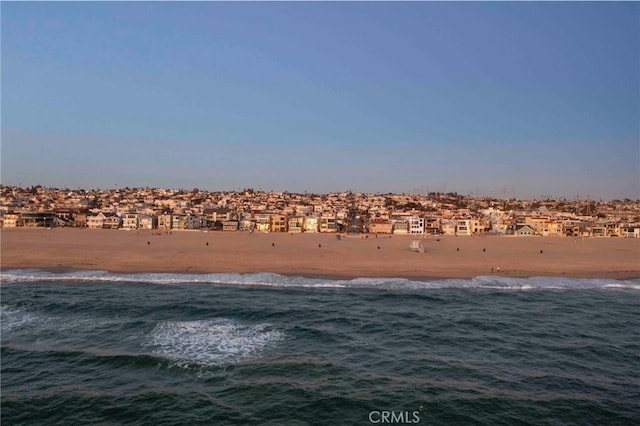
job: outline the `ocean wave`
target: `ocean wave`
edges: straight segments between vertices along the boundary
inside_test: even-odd
[[[353,288],[400,290],[417,290],[454,288],[467,289],[526,290],[554,289],[558,290],[583,289],[623,289],[640,290],[640,279],[619,280],[598,278],[592,279],[543,276],[524,278],[516,278],[500,276],[480,276],[470,279],[444,279],[414,280],[403,278],[375,278],[335,279],[279,275],[274,273],[252,273],[248,274],[222,273],[199,274],[193,273],[114,273],[98,270],[86,270],[60,273],[34,269],[14,269],[0,272],[0,282],[7,284],[37,282],[96,282],[119,283],[180,284],[213,284],[303,288]]]
[[[80,352],[94,356],[113,355],[121,355],[132,356],[143,355],[168,359],[174,365],[182,367],[203,367],[222,366],[252,358],[284,338],[284,333],[265,323],[257,324],[246,324],[227,318],[185,321],[164,321],[156,323],[154,328],[148,333],[137,333],[122,340],[130,342],[137,341],[136,345],[145,349],[148,354],[138,354],[134,352],[119,353],[111,353],[104,346],[97,351],[88,351],[83,342],[86,336],[98,336],[97,330],[113,329],[118,322],[116,318],[94,318],[90,316],[65,316],[42,314],[25,309],[2,304],[0,308],[0,337],[28,337],[28,341],[37,341],[39,346],[50,351],[61,346],[65,351]]]
[[[0,305],[0,323],[2,332],[6,332],[21,328],[33,324],[39,320],[39,316],[31,312],[22,309],[4,305]]]
[[[82,343],[83,339],[76,336],[81,333],[87,333],[93,335],[109,330],[121,322],[117,317],[105,318],[96,317],[93,313],[84,313],[80,315],[64,314],[52,314],[10,305],[2,304],[0,310],[1,337],[20,335],[25,336],[38,336],[38,342],[46,346],[50,342]]]
[[[155,354],[161,355],[173,360],[177,366],[189,367],[194,365],[203,367],[220,366],[252,358],[277,342],[283,339],[284,334],[277,330],[271,329],[270,324],[246,325],[230,319],[219,319],[187,321],[168,321],[158,323],[141,345]]]

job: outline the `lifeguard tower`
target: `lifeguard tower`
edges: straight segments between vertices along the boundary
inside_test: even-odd
[[[411,252],[412,251],[417,252],[424,253],[424,248],[420,240],[413,240],[410,245]]]

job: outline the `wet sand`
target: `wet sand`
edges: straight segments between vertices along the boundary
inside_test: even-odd
[[[37,229],[16,228],[0,230],[0,267],[54,269],[65,268],[103,270],[114,272],[233,272],[239,273],[270,272],[287,275],[343,277],[469,278],[482,275],[500,275],[516,277],[539,276],[559,276],[589,278],[640,278],[640,240],[615,238],[524,237],[494,236],[466,237],[427,237],[421,240],[425,253],[412,252],[408,246],[417,237],[394,235],[344,236],[339,241],[334,234],[310,234],[180,231],[171,232],[75,229],[71,228]]]

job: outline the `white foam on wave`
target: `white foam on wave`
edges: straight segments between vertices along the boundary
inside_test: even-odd
[[[627,283],[616,283],[608,284],[604,286],[605,288],[620,289],[627,289],[640,290],[640,283],[634,283],[631,282]]]
[[[579,289],[625,289],[640,290],[640,279],[623,280],[601,279],[588,279],[542,276],[526,278],[514,278],[502,276],[479,276],[472,279],[436,279],[423,281],[400,278],[372,278],[338,279],[316,278],[293,276],[285,276],[273,273],[255,273],[251,274],[221,273],[200,274],[190,273],[114,273],[98,270],[88,270],[59,273],[33,269],[15,269],[0,272],[0,281],[4,284],[47,281],[62,282],[101,282],[120,283],[129,282],[159,284],[185,284],[194,283],[280,287],[323,288],[376,288],[394,290],[413,290],[454,288],[469,289],[478,288],[504,290],[523,290],[558,289],[562,290]]]
[[[16,308],[4,305],[0,305],[0,323],[2,332],[7,332],[31,325],[38,321],[39,317],[35,314],[19,308]]]
[[[20,335],[38,336],[38,342],[44,342],[75,341],[77,335],[81,335],[80,330],[84,333],[94,334],[111,328],[120,321],[117,317],[101,318],[91,313],[73,314],[63,314],[53,315],[6,305],[0,305],[0,321],[2,334],[0,336],[6,337]]]
[[[258,356],[261,352],[284,338],[284,333],[273,329],[267,324],[245,325],[230,319],[214,319],[212,320],[180,321],[170,321],[158,323],[141,345],[153,352],[173,360],[176,365],[183,366],[197,365],[202,366],[220,366],[244,360]]]

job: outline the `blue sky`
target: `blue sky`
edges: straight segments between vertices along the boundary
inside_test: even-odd
[[[640,3],[466,3],[390,2],[316,3],[116,2],[2,3],[2,183],[11,184],[96,188],[148,186],[229,190],[251,187],[264,190],[324,192],[350,190],[368,192],[452,191],[500,196],[513,187],[518,197],[590,195],[595,198],[640,198]]]

